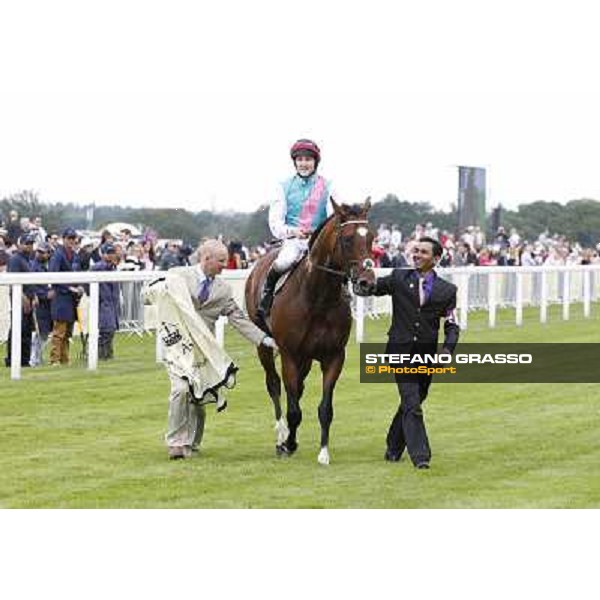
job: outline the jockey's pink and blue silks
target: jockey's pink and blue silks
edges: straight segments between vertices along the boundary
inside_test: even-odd
[[[306,179],[296,175],[284,182],[283,187],[287,207],[285,218],[286,225],[294,227],[301,227],[308,230],[315,230],[327,217],[327,207],[329,199],[331,185],[321,176],[315,173]]]

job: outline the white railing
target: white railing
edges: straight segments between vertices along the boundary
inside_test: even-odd
[[[495,327],[497,308],[515,308],[515,325],[522,326],[524,306],[539,306],[541,323],[547,321],[549,303],[562,303],[562,319],[569,320],[571,302],[583,302],[583,317],[589,317],[591,302],[600,300],[600,265],[556,267],[468,267],[437,269],[440,275],[458,286],[457,305],[460,327],[465,330],[468,326],[468,314],[470,310],[483,309],[488,310],[488,327]],[[0,287],[10,286],[12,290],[11,325],[12,329],[11,358],[11,379],[21,379],[21,311],[23,285],[38,284],[89,284],[89,308],[87,312],[88,350],[88,369],[93,370],[97,369],[98,353],[98,339],[99,283],[108,281],[125,282],[143,282],[153,280],[165,273],[158,271],[124,272],[93,272],[68,273],[0,273]],[[391,314],[391,297],[369,298],[356,297],[354,301],[354,317],[356,321],[356,342],[363,342],[365,317],[370,314]],[[234,297],[240,306],[244,306],[244,289],[249,270],[223,271],[222,277],[232,285]],[[216,335],[220,344],[224,344],[224,327],[227,319],[222,318],[217,321]],[[150,315],[150,320],[141,326],[146,330],[154,329],[156,324]],[[162,353],[159,339],[157,335],[156,356],[159,362]],[[388,274],[391,269],[377,269],[377,276]],[[141,297],[128,298],[129,303],[141,302]],[[130,285],[128,289],[139,291],[138,287]]]
[[[515,308],[515,324],[520,327],[523,322],[523,308],[530,306],[539,307],[541,323],[547,322],[549,304],[562,304],[562,318],[568,321],[572,302],[583,303],[583,313],[586,318],[590,316],[591,302],[600,300],[600,264],[582,265],[542,267],[466,267],[437,269],[439,275],[457,285],[457,310],[461,329],[468,329],[468,311],[482,309],[488,311],[488,327],[496,327],[497,308]],[[373,313],[377,315],[391,313],[392,306],[390,297],[357,299],[356,316],[358,323],[366,314]],[[357,323],[357,341],[362,341],[363,326]],[[392,269],[378,269],[378,276],[388,274]]]
[[[161,272],[107,272],[91,271],[93,272],[27,273],[1,273],[0,278],[0,285],[10,285],[12,290],[11,301],[11,379],[20,379],[21,373],[21,326],[23,285],[58,284],[89,284],[89,306],[87,323],[88,335],[88,368],[94,371],[97,367],[99,331],[98,327],[99,307],[99,283],[115,281],[119,282],[144,281],[154,280]],[[157,355],[160,355],[160,349],[157,344]]]

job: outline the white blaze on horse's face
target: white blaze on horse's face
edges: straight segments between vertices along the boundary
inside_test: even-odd
[[[361,237],[366,237],[368,234],[368,228],[362,226],[357,228],[356,233],[358,235]]]

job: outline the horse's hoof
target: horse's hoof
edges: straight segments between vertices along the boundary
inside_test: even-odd
[[[318,463],[322,465],[329,465],[330,463],[330,458],[328,450],[326,448],[322,448],[318,456]]]
[[[290,455],[289,451],[285,448],[283,444],[277,444],[276,447],[276,456],[280,458],[285,457]]]
[[[276,445],[276,452],[277,456],[289,456],[293,455],[296,451],[298,447],[297,443],[290,445],[284,442],[285,443]]]

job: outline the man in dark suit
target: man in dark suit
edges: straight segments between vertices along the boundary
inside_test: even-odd
[[[113,343],[115,332],[118,331],[119,325],[118,313],[119,307],[119,284],[113,280],[99,283],[99,311],[98,315],[99,319],[98,358],[102,360],[112,359],[114,355]],[[115,246],[110,243],[106,243],[101,246],[101,260],[93,265],[91,271],[113,271],[117,269],[118,258]]]
[[[52,343],[49,361],[50,365],[57,366],[61,364],[65,365],[69,363],[69,341],[74,323],[77,319],[77,306],[84,291],[82,286],[63,284],[54,284],[48,296],[51,300],[51,316],[53,320]],[[49,262],[48,272],[63,272],[80,271],[80,261],[75,249],[76,241],[78,236],[76,231],[68,226],[63,233],[63,245],[57,247]]]
[[[38,284],[33,286],[38,303],[35,313],[34,325],[35,329],[35,344],[32,344],[31,359],[30,363],[32,367],[43,364],[43,349],[53,328],[51,313],[51,303],[48,297],[51,286],[47,284]],[[51,247],[47,242],[38,243],[35,255],[29,263],[30,271],[44,273],[48,272],[48,264]]]
[[[379,296],[391,294],[393,305],[392,323],[388,335],[388,353],[415,354],[436,354],[440,319],[444,318],[444,340],[442,352],[452,353],[459,339],[459,328],[455,321],[454,312],[456,305],[456,286],[438,277],[433,268],[442,256],[443,249],[437,240],[423,236],[415,246],[413,251],[414,269],[395,269],[390,275],[378,279],[375,286],[366,293]],[[431,452],[423,418],[422,404],[426,398],[431,381],[431,375],[397,375],[396,380],[401,400],[399,408],[392,421],[387,436],[387,449],[384,456],[387,461],[398,462],[405,448],[416,468],[423,469],[429,468]]]
[[[35,287],[31,285],[24,285],[23,288],[21,321],[21,366],[26,367],[30,367],[31,343],[31,339],[33,327],[33,312],[37,305],[37,298],[35,294]],[[7,272],[19,272],[26,273],[30,272],[29,262],[33,251],[34,237],[27,234],[22,234],[16,242],[17,246],[17,251],[9,258],[7,266]],[[7,354],[5,360],[5,366],[11,367],[12,335],[12,326],[8,333]]]

